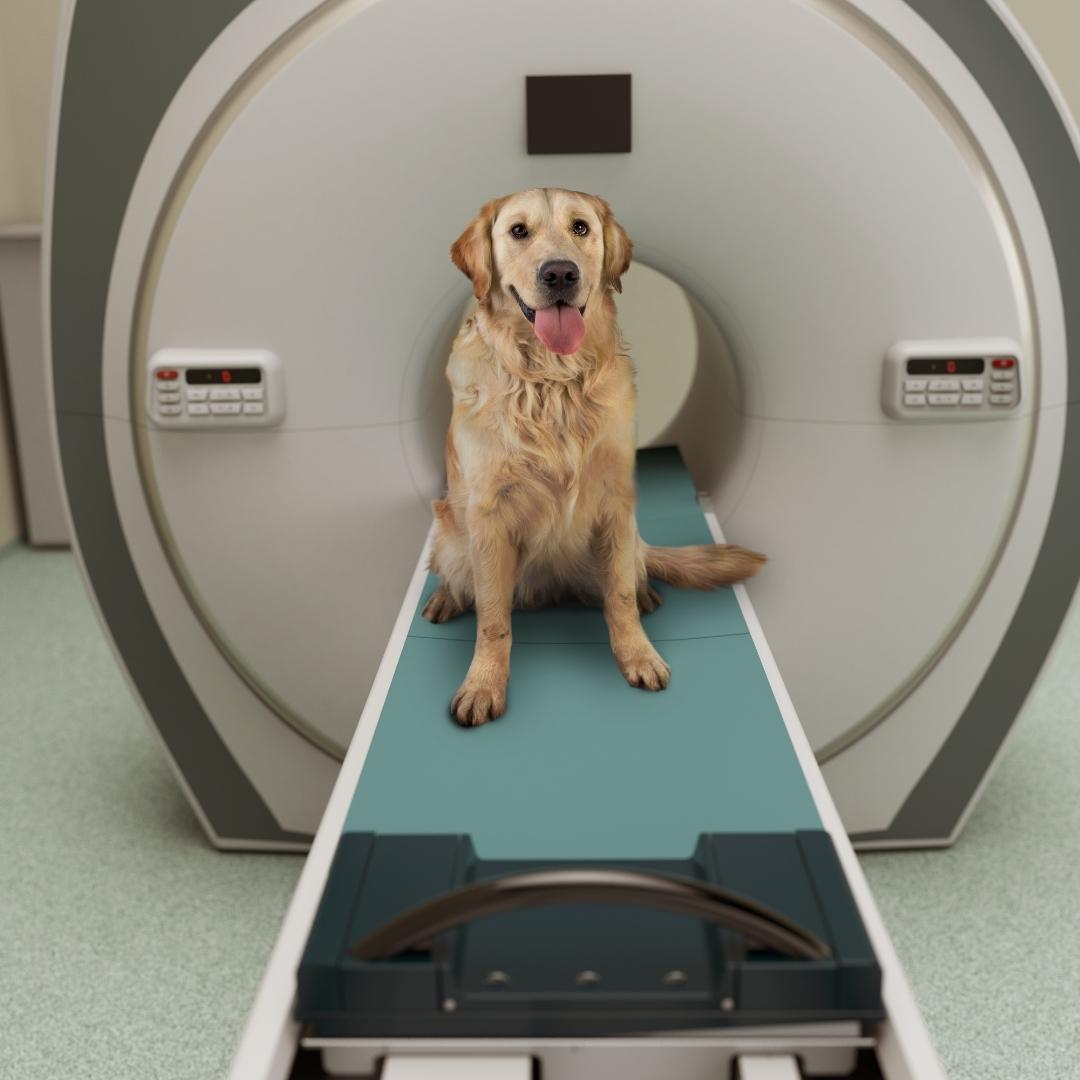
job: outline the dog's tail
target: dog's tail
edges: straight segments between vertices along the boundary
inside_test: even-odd
[[[756,574],[767,561],[764,555],[735,545],[723,544],[710,544],[680,547],[655,547],[646,545],[644,553],[646,571],[649,576],[677,587],[705,590],[736,583]]]

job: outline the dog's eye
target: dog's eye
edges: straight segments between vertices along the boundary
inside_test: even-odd
[[[585,236],[589,234],[589,226],[584,220],[578,219],[572,223],[572,231],[579,236]]]
[[[516,239],[524,239],[528,237],[528,229],[523,223],[517,223],[510,227],[510,234]]]

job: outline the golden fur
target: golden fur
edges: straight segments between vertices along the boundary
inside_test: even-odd
[[[478,307],[455,339],[447,369],[454,407],[446,447],[448,497],[433,504],[438,523],[430,565],[442,581],[423,612],[430,621],[443,622],[475,606],[478,638],[472,664],[450,707],[454,719],[465,727],[481,724],[505,712],[511,640],[511,608],[539,606],[570,597],[602,605],[616,662],[631,685],[657,691],[667,687],[670,670],[648,639],[639,618],[661,602],[647,576],[684,587],[712,588],[756,574],[765,558],[732,545],[706,545],[693,548],[651,548],[639,538],[634,514],[635,394],[633,371],[617,326],[614,298],[632,258],[632,243],[603,198],[561,189],[532,189],[488,202],[451,248],[452,261],[472,280]],[[513,292],[532,310],[549,306],[538,270],[550,260],[570,260],[581,270],[573,305],[584,306],[584,339],[570,356],[551,351],[539,339]]]

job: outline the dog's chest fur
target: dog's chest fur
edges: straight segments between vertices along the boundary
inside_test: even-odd
[[[466,326],[456,343],[447,371],[454,398],[453,449],[463,484],[451,484],[451,498],[464,513],[463,495],[470,505],[512,520],[523,550],[538,562],[570,568],[593,544],[603,502],[612,487],[632,489],[633,429],[633,378],[629,361],[623,356],[596,352],[585,347],[572,357],[553,358],[516,343],[512,351],[503,346],[497,355],[474,327]]]
[[[575,356],[558,358],[532,343],[514,343],[518,347],[494,354],[484,337],[467,326],[456,344],[447,371],[455,405],[454,441],[471,440],[486,444],[547,477],[575,487],[586,458],[599,442],[620,434],[620,412],[627,414],[632,425],[633,381],[629,362],[624,356],[602,357],[586,346]]]

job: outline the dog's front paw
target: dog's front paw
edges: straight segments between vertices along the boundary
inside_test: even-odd
[[[663,690],[668,686],[670,678],[670,668],[650,644],[646,649],[640,649],[626,655],[617,657],[620,669],[630,686],[656,691]]]
[[[503,715],[506,709],[506,693],[505,686],[495,686],[466,679],[451,702],[450,711],[455,722],[462,727],[473,727],[482,725]]]

